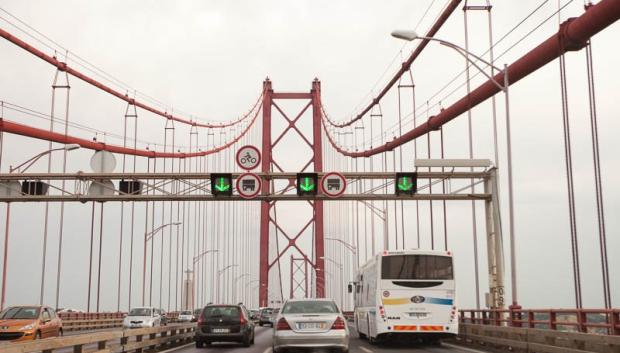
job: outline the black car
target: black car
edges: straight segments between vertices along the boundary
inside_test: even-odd
[[[254,343],[255,332],[254,331],[255,326],[246,308],[242,305],[208,305],[203,310],[197,321],[197,327],[195,335],[196,348],[202,348],[205,344],[209,345],[214,342],[238,342],[247,347]]]
[[[260,312],[258,320],[259,324],[259,326],[268,325],[273,326],[272,318],[273,310],[272,308],[265,308],[260,311]]]

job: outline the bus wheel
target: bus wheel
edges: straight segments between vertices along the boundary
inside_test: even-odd
[[[368,335],[368,342],[372,345],[376,345],[378,343],[378,339],[373,337],[370,335]]]
[[[359,338],[362,339],[366,339],[366,335],[361,332],[359,328],[359,324],[356,324],[356,330]]]

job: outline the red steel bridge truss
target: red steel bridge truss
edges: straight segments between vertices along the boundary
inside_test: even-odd
[[[10,255],[10,204],[44,201],[46,234],[50,209],[60,205],[59,248],[55,300],[59,303],[64,204],[71,201],[92,204],[91,258],[93,250],[95,209],[99,207],[103,229],[104,202],[119,201],[128,213],[121,210],[121,234],[130,232],[133,253],[136,216],[138,211],[144,214],[144,270],[140,277],[143,304],[151,302],[157,290],[162,301],[162,288],[154,288],[154,240],[156,232],[169,232],[168,255],[162,238],[158,287],[174,278],[177,288],[184,277],[181,271],[189,271],[196,288],[185,285],[168,292],[168,310],[191,306],[211,300],[246,298],[256,289],[259,307],[284,298],[282,270],[289,271],[289,297],[336,296],[346,305],[343,293],[334,288],[352,278],[344,275],[359,266],[360,252],[375,254],[375,221],[383,224],[383,249],[405,247],[403,201],[430,202],[431,218],[434,202],[442,207],[445,222],[445,201],[471,201],[474,220],[476,200],[485,202],[487,244],[490,302],[493,309],[505,307],[501,233],[502,227],[495,181],[497,170],[509,177],[508,199],[510,208],[503,220],[509,228],[511,308],[518,308],[516,273],[509,118],[508,87],[559,58],[564,78],[564,55],[571,51],[587,51],[589,74],[592,70],[590,39],[620,19],[620,0],[602,0],[579,16],[563,22],[557,32],[502,69],[492,70],[478,87],[470,87],[468,63],[467,67],[467,94],[421,122],[414,119],[411,129],[400,126],[389,134],[381,125],[379,141],[367,145],[364,137],[358,142],[358,133],[372,132],[374,118],[382,122],[387,93],[397,89],[400,115],[402,97],[412,97],[414,110],[416,85],[410,70],[431,40],[423,38],[393,76],[372,100],[349,120],[333,121],[327,114],[321,98],[321,83],[316,78],[307,92],[274,91],[270,79],[264,80],[261,94],[246,114],[229,122],[210,123],[162,109],[147,96],[125,92],[40,49],[0,27],[0,36],[55,67],[50,129],[12,120],[11,114],[36,114],[28,109],[3,101],[0,128],[1,135],[16,135],[49,142],[50,150],[63,150],[62,170],[53,170],[50,156],[47,172],[27,172],[28,164],[0,173],[0,202],[6,203],[3,264],[2,306],[5,302],[7,259]],[[459,170],[444,165],[437,169],[419,170],[420,192],[413,196],[393,195],[393,172],[409,169],[402,164],[427,155],[403,156],[402,146],[421,138],[440,135],[443,156],[443,125],[460,116],[471,118],[471,108],[492,99],[500,92],[506,95],[507,166]],[[122,145],[69,134],[69,122],[70,79],[78,79],[126,103]],[[235,178],[242,172],[233,162],[237,149],[244,144],[260,145],[262,192],[254,201],[244,202],[237,194],[223,199],[210,194],[210,172],[231,172]],[[309,197],[295,195],[295,172],[323,172],[342,171],[350,187],[337,202],[324,195]],[[78,145],[84,149],[111,152],[122,156],[122,172],[67,172],[67,151],[61,145]],[[601,183],[593,84],[589,82],[593,148],[596,178],[599,233],[605,307],[611,307]],[[581,307],[579,256],[577,247],[568,112],[563,108],[565,145],[576,307]],[[165,120],[163,145],[143,149],[138,142],[138,115],[145,113]],[[448,2],[424,36],[433,37],[462,4],[467,32],[467,12],[486,11],[491,17],[491,6],[453,0]],[[292,170],[284,160],[291,135],[295,137],[299,148],[309,151]],[[88,309],[99,310],[100,282],[95,286],[89,272]],[[360,206],[364,215],[370,214],[372,242],[359,237]],[[294,200],[306,208],[296,213],[297,228],[286,228],[287,209]],[[122,192],[119,184],[130,181],[141,182],[141,193]],[[163,259],[167,256],[170,267],[173,255],[178,266],[164,278]],[[47,191],[39,194],[24,191],[38,182],[48,186]],[[121,266],[123,259],[121,241],[119,260],[118,309],[121,304]],[[476,298],[480,307],[480,298],[476,258]],[[228,232],[236,234],[232,241],[217,235]],[[190,131],[187,139],[180,136],[181,126]],[[0,155],[12,152],[4,141]],[[342,236],[341,223],[347,223],[347,237]],[[146,162],[146,172],[139,171],[140,159]],[[97,293],[91,306],[91,289],[96,286]],[[469,157],[473,160],[470,124]],[[389,227],[395,227],[393,240],[388,238]],[[60,110],[65,117],[59,122],[54,120]],[[466,181],[453,188],[452,180]],[[189,147],[178,144],[178,140],[189,141]],[[41,301],[44,297],[44,280],[41,286]],[[392,157],[393,167],[388,166],[388,155]],[[445,248],[448,241],[444,222]],[[55,123],[64,128],[56,132]],[[128,306],[132,297],[130,283]],[[483,184],[483,192],[474,186]],[[227,224],[215,224],[224,218]],[[243,255],[256,262],[244,261]],[[379,163],[382,170],[372,170]],[[235,222],[237,215],[245,222]],[[151,241],[150,255],[146,242]],[[563,98],[566,90],[562,79]],[[100,252],[98,268],[102,268]],[[289,266],[281,266],[285,258]]]

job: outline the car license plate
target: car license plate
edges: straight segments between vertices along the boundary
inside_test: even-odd
[[[299,328],[302,330],[308,330],[323,329],[326,327],[325,323],[315,322],[301,322],[303,323],[299,323]]]
[[[231,331],[228,329],[219,328],[216,328],[212,329],[212,332],[215,333],[228,333]]]
[[[428,317],[427,316],[427,313],[413,312],[408,314],[411,318],[415,318],[419,319]]]

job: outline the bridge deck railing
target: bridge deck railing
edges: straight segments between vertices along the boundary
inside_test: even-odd
[[[84,334],[54,338],[48,338],[29,342],[11,343],[0,343],[0,352],[5,353],[32,353],[36,352],[51,353],[69,349],[75,353],[90,352],[138,352],[151,351],[157,348],[169,348],[193,341],[196,324],[176,324],[174,325],[150,328],[118,330]]]
[[[620,309],[469,309],[465,310],[460,310],[460,322],[465,324],[488,325],[512,327],[523,327],[585,333],[592,333],[614,335],[620,335]]]

